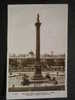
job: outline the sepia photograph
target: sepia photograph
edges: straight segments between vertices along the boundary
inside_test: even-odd
[[[8,36],[7,41],[8,39],[7,58],[7,99],[24,99],[47,98],[58,98],[67,97],[67,51],[67,45],[68,38],[67,40],[68,26],[68,5],[66,4],[26,4],[17,5],[19,4],[15,5],[8,5]]]

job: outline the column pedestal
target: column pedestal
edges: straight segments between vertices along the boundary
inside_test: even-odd
[[[35,65],[35,69],[36,67],[35,72],[33,78],[33,80],[43,80],[44,79],[41,72],[41,65]]]

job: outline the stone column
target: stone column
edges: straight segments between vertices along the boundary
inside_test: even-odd
[[[41,71],[40,57],[40,26],[41,24],[39,18],[39,14],[37,14],[37,22],[35,23],[36,29],[36,60],[35,69],[35,73],[33,79],[35,80],[39,80],[43,79]]]
[[[39,64],[40,64],[40,26],[41,24],[39,18],[39,14],[37,14],[37,22],[35,23],[36,29],[36,63]]]

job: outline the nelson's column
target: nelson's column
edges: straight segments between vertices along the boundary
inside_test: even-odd
[[[36,57],[35,68],[35,72],[33,78],[35,80],[43,80],[43,77],[41,71],[40,57],[40,30],[41,22],[40,24],[39,14],[37,14],[37,22],[35,23],[36,29]]]

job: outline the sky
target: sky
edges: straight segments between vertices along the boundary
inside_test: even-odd
[[[68,13],[68,5],[66,4],[39,4],[35,5],[31,4],[31,5],[24,4],[22,5],[8,5],[8,53],[14,54],[12,53],[19,54],[26,54],[31,50],[35,52],[36,48],[36,29],[35,25],[37,14],[38,12],[40,16],[40,22],[42,23],[40,29],[40,50],[41,54],[45,54],[43,53],[49,54],[53,51],[56,54],[61,54],[66,53],[67,49],[67,35]]]

